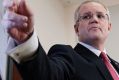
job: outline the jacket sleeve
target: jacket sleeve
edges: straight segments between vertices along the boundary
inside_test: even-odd
[[[15,62],[18,69],[21,74],[21,75],[23,79],[24,80],[70,80],[73,76],[74,72],[75,74],[74,63],[73,56],[74,56],[73,54],[75,53],[73,49],[72,50],[71,46],[65,45],[54,45],[49,51],[47,56],[46,54],[40,43],[39,42],[39,46],[35,54],[34,55],[33,59],[29,60],[29,61],[18,64]]]

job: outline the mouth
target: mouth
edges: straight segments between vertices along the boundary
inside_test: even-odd
[[[96,31],[98,30],[102,31],[101,28],[97,27],[91,27],[90,26],[89,31],[91,30]]]

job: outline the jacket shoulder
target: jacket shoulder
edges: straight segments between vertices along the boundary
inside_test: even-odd
[[[70,52],[74,52],[74,48],[73,50],[72,46],[68,45],[60,44],[56,44],[52,46],[49,50],[48,55],[50,55],[54,53],[65,53],[65,54]]]
[[[54,52],[58,51],[62,52],[63,51],[64,52],[68,50],[73,50],[72,46],[68,45],[60,44],[56,44],[52,46],[49,50],[49,52]]]

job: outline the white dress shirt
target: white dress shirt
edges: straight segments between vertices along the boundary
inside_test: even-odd
[[[17,62],[20,63],[23,59],[28,60],[25,58],[28,58],[34,54],[38,47],[38,39],[36,33],[34,32],[32,36],[29,38],[31,39],[29,39],[25,42],[19,45],[15,46],[15,41],[11,38],[9,38],[8,43],[8,47],[6,51],[7,54],[11,57]]]
[[[94,47],[82,42],[79,42],[79,43],[87,48],[91,51],[96,55],[99,57],[101,53],[101,51],[95,48]],[[106,49],[104,49],[103,52],[106,53]]]

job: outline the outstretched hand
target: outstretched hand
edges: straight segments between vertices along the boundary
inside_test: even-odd
[[[8,34],[18,43],[22,43],[29,39],[29,38],[31,35],[33,31],[33,27],[34,23],[33,19],[33,15],[31,11],[25,1],[26,0],[19,0],[21,1],[15,0],[4,0],[3,3],[3,7],[5,8],[5,12],[3,16],[2,22],[3,26],[7,29]]]

